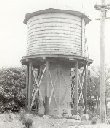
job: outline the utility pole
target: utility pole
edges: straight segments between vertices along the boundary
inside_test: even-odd
[[[100,117],[101,123],[104,123],[106,119],[106,114],[105,99],[105,89],[106,91],[105,82],[105,66],[104,68],[105,64],[105,25],[106,13],[109,8],[110,10],[110,6],[105,4],[105,0],[101,0],[101,5],[97,5],[93,6],[96,7],[94,8],[101,11],[100,26]]]

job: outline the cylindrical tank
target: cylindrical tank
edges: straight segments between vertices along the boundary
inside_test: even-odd
[[[85,57],[85,26],[88,22],[89,24],[90,19],[82,13],[75,11],[64,10],[54,9],[46,9],[48,10],[43,10],[32,13],[28,13],[25,18],[24,23],[27,24],[28,34],[28,43],[27,56],[36,55],[73,55]]]

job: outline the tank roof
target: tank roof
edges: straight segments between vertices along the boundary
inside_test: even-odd
[[[62,13],[69,14],[75,16],[77,16],[84,19],[86,24],[87,24],[91,21],[88,16],[85,15],[85,14],[78,11],[68,10],[63,10],[51,8],[44,10],[40,10],[32,13],[28,13],[25,15],[24,24],[27,24],[27,21],[31,18],[35,16],[36,16],[48,13]]]

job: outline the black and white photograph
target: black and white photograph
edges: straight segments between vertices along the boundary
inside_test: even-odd
[[[2,0],[0,3],[0,128],[110,128],[110,0]]]

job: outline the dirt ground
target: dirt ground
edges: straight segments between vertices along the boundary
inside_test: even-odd
[[[100,123],[93,125],[90,124],[90,121],[83,121],[71,119],[54,119],[46,117],[30,116],[29,119],[30,117],[33,121],[33,124],[31,128],[110,128],[110,125],[106,124],[100,124]],[[0,114],[0,128],[26,128],[21,124],[23,123],[19,120],[20,118],[21,117],[17,114]]]

